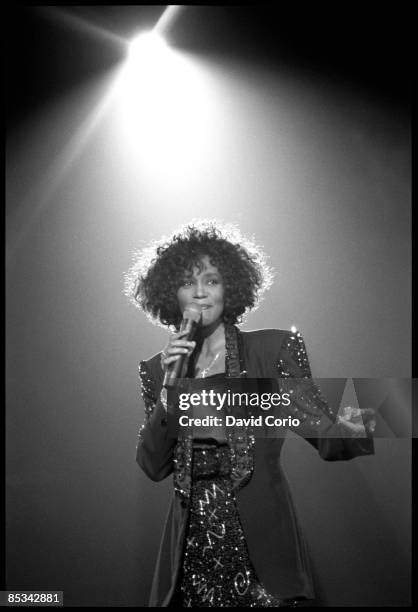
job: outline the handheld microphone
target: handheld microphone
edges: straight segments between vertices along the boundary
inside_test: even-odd
[[[187,330],[187,335],[183,336],[185,340],[190,341],[193,339],[199,322],[201,317],[202,310],[201,306],[195,303],[192,303],[186,307],[183,313],[183,317],[180,328],[180,332]],[[163,387],[172,387],[176,385],[176,380],[182,371],[186,356],[184,353],[175,362],[169,365],[165,374],[163,382]]]

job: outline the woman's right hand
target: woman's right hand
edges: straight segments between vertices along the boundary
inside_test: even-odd
[[[166,372],[168,366],[179,359],[182,355],[186,355],[186,360],[189,358],[196,346],[196,341],[189,341],[184,338],[187,334],[189,330],[183,330],[183,331],[172,333],[165,348],[163,350],[161,354],[161,365],[164,372]]]

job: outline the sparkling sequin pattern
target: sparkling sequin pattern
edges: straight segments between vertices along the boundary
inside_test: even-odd
[[[153,411],[157,401],[155,389],[155,383],[148,370],[145,361],[141,361],[138,366],[140,385],[140,393],[144,403],[145,417],[144,422],[141,426],[138,433],[139,444],[142,438],[142,433]]]
[[[234,490],[237,490],[248,484],[252,476],[254,468],[254,453],[255,437],[251,427],[241,428],[234,427],[228,430],[227,436],[230,453],[231,471],[230,475]],[[232,325],[225,325],[225,332],[226,358],[226,373],[227,377],[240,378],[245,378],[247,374],[245,367],[244,356],[244,352],[242,344],[242,338],[238,329]]]
[[[295,606],[298,602],[294,600],[281,600],[269,594],[259,581],[250,560],[242,527],[240,523],[231,477],[231,463],[229,450],[226,444],[222,446],[208,444],[199,448],[195,447],[193,451],[192,491],[180,586],[181,602],[182,607],[272,607]]]
[[[300,332],[296,331],[288,336],[283,343],[277,365],[279,379],[280,393],[289,393],[291,400],[291,405],[288,410],[296,418],[314,428],[319,427],[324,416],[334,422],[337,416],[323,397],[319,388],[311,379],[311,372],[304,342]]]
[[[191,473],[192,447],[192,436],[180,436],[178,441],[175,446],[173,455],[174,469],[173,480],[174,478],[174,490],[187,499],[190,493]],[[140,428],[138,435],[138,444],[141,444],[143,432],[157,404],[157,395],[155,387],[155,382],[150,374],[144,361],[141,361],[139,365],[139,372],[141,396],[144,402],[145,414],[144,422]]]

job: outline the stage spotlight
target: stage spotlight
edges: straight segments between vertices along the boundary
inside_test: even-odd
[[[185,169],[188,168],[188,181],[192,180],[189,175],[198,174],[197,165],[208,163],[214,154],[215,122],[215,100],[208,81],[207,71],[194,59],[169,46],[160,35],[153,31],[140,34],[130,43],[126,62],[121,72],[118,85],[118,136],[121,140],[123,150],[135,166],[135,172],[155,178],[160,185],[162,176],[176,180],[186,180]]]
[[[169,48],[165,40],[159,35],[152,31],[142,33],[135,37],[131,42],[128,49],[128,61],[130,65],[141,67],[147,66],[151,70],[155,69],[158,64],[165,59],[170,52]]]

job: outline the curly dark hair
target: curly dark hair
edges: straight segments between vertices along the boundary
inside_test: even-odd
[[[135,252],[133,265],[125,275],[125,293],[134,305],[142,309],[154,323],[178,329],[183,318],[178,304],[177,292],[182,283],[186,271],[192,272],[193,267],[201,268],[201,258],[207,254],[212,265],[217,267],[223,281],[224,289],[224,306],[223,319],[225,323],[242,323],[244,314],[257,307],[263,293],[272,284],[272,271],[266,262],[266,257],[260,248],[242,236],[236,226],[221,224],[217,221],[195,221],[177,230],[169,239],[165,238],[149,247]]]

